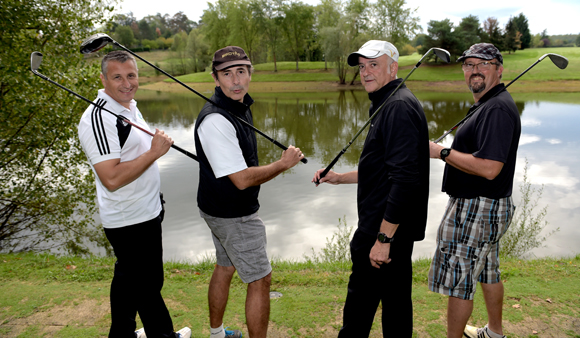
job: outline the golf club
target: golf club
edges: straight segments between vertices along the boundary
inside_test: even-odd
[[[387,98],[375,111],[369,119],[346,146],[342,150],[326,168],[320,175],[320,179],[321,178],[325,177],[331,169],[336,163],[339,159],[346,151],[380,111],[392,95],[394,95],[403,84],[409,77],[421,64],[424,59],[433,51],[437,57],[448,63],[450,62],[450,56],[449,52],[443,49],[434,47],[428,50],[414,67],[404,79]],[[319,185],[319,179],[315,184]]]
[[[98,33],[89,37],[81,44],[80,51],[83,54],[93,53],[101,49],[110,43],[126,51],[155,69],[159,71],[181,85],[213,105],[226,111],[241,122],[277,146],[284,150],[288,149],[287,147],[267,135],[240,117],[230,112],[213,101],[174,77],[168,73],[144,59],[124,46],[120,44],[105,33]],[[304,157],[301,162],[306,163],[309,161]]]
[[[553,63],[560,69],[565,69],[568,64],[568,59],[558,54],[549,53],[545,54],[529,67],[521,73],[501,90],[495,93],[490,99],[496,96],[505,90],[513,83],[517,80],[532,68],[540,62],[547,56],[548,56]],[[434,141],[434,143],[438,143],[445,137],[452,132],[458,128],[470,118],[476,112],[483,106],[486,104],[484,103],[472,111],[468,114],[460,121],[447,131],[444,134]]]
[[[109,110],[101,106],[73,91],[65,87],[54,81],[42,74],[38,72],[38,68],[39,68],[42,61],[43,55],[42,53],[36,51],[31,53],[31,69],[34,74],[51,83],[87,102],[97,107],[110,113],[119,119],[144,132],[151,136],[155,135],[148,130],[147,130],[133,123],[128,119]],[[172,143],[171,147],[179,151],[189,157],[197,161],[199,160],[196,155],[189,152],[179,147]]]

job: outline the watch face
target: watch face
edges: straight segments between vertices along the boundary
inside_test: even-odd
[[[448,156],[450,152],[450,150],[446,148],[441,151],[441,155],[446,156]]]
[[[378,235],[378,239],[379,241],[384,243],[385,239],[385,235],[383,233],[379,233]]]

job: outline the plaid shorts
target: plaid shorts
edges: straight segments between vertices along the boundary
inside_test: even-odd
[[[515,208],[511,197],[499,199],[492,199],[481,197],[471,199],[455,198],[451,197],[449,201],[438,231],[437,240],[437,248],[429,272],[429,287],[431,291],[467,300],[472,300],[474,296],[477,282],[491,284],[500,282],[499,257],[499,241],[509,227]]]

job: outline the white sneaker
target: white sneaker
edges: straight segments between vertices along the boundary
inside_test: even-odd
[[[483,328],[479,328],[468,325],[467,324],[464,330],[464,337],[473,338],[491,338],[490,333],[489,335],[487,325]],[[504,334],[503,338],[507,338]]]
[[[146,338],[146,336],[144,328],[141,328],[137,330],[136,329],[135,334],[136,338]]]
[[[179,338],[190,338],[191,336],[191,330],[189,327],[185,327],[180,330],[176,332],[176,337]]]

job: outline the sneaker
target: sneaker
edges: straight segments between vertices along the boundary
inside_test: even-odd
[[[146,336],[144,328],[141,328],[135,331],[135,337],[138,338],[146,338]]]
[[[491,338],[490,333],[489,335],[487,325],[483,328],[479,328],[468,325],[467,324],[464,330],[464,337],[473,338]],[[505,334],[502,338],[506,338]]]
[[[189,327],[185,327],[180,330],[176,332],[176,338],[190,338],[191,336],[191,330]]]
[[[242,338],[243,335],[241,331],[237,330],[228,330],[228,328],[227,326],[224,330],[226,338]]]

